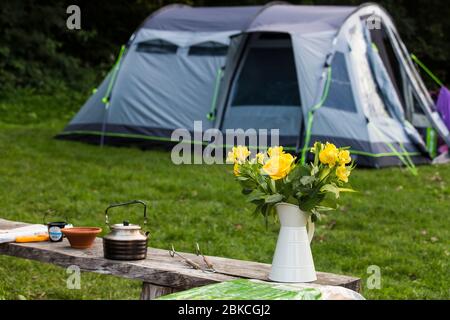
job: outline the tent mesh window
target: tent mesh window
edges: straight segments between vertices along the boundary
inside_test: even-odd
[[[243,64],[237,78],[235,85],[234,93],[231,106],[235,107],[244,106],[301,106],[298,81],[296,71],[292,46],[289,34],[275,33],[263,33],[255,39],[256,34],[250,42],[246,56],[242,62]]]
[[[158,39],[154,40],[152,40],[138,43],[136,51],[140,52],[158,54],[174,54],[177,52],[178,46],[170,42],[164,40]]]
[[[324,107],[333,108],[349,112],[357,112],[356,109],[352,88],[348,72],[347,65],[344,54],[341,52],[336,52],[332,62],[332,73],[330,86],[328,95],[324,103]]]
[[[226,55],[228,50],[228,46],[212,41],[207,41],[209,42],[205,42],[195,45],[191,46],[189,50],[188,55],[193,56],[224,56]]]

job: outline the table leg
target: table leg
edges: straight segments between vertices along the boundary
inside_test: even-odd
[[[140,299],[143,300],[152,300],[164,295],[165,295],[179,291],[177,289],[169,287],[160,286],[145,282],[143,282],[141,294]]]

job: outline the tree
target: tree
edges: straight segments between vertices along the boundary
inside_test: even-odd
[[[126,1],[58,0],[1,0],[0,5],[0,78],[0,87],[4,90],[20,87],[31,87],[46,90],[52,90],[62,84],[82,91],[100,80],[111,66],[122,44],[126,43],[131,35],[148,15],[165,5],[176,3],[200,6],[237,5],[262,5],[268,2],[261,0],[178,0],[130,0]],[[391,13],[408,48],[418,56],[445,82],[449,81],[450,31],[450,7],[446,1],[432,0],[424,0],[410,1],[402,0],[392,1],[377,1]],[[76,3],[81,9],[81,30],[70,30],[66,28],[66,7]],[[359,0],[292,0],[292,4],[337,5],[358,5],[364,2]],[[426,79],[432,89],[433,84]]]

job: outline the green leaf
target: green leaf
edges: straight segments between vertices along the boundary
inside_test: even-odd
[[[335,198],[334,194],[330,194],[328,193],[320,203],[319,207],[328,208],[329,208],[332,210],[336,210],[338,207],[337,199]],[[323,211],[329,211],[327,210],[320,210]]]
[[[285,201],[286,203],[295,204],[293,205],[298,205],[298,201],[295,197],[291,196],[289,196]]]
[[[263,214],[265,221],[265,225],[267,231],[268,228],[268,218],[272,209],[271,205],[269,204],[264,204],[262,207],[261,212]]]
[[[314,181],[317,179],[313,176],[304,176],[300,179],[300,183],[303,185],[306,185],[314,183]]]
[[[326,211],[332,211],[336,210],[336,209],[332,207],[328,207],[319,205],[319,206],[316,207],[316,210],[319,211],[325,212]]]
[[[319,178],[321,181],[325,179],[331,172],[331,167],[330,169],[327,165],[322,171]]]
[[[256,201],[259,200],[265,200],[266,194],[258,190],[254,190],[253,192],[247,195],[247,201],[250,202]]]
[[[313,166],[312,164],[311,173],[310,171],[311,175],[312,176],[316,175],[319,171],[319,166],[318,166],[314,164]]]
[[[253,215],[257,215],[261,213],[262,213],[262,209],[264,205],[264,203],[259,203],[261,204],[258,204],[253,212]]]
[[[269,204],[270,203],[275,203],[279,202],[283,200],[283,195],[277,193],[272,195],[266,196],[265,201],[265,203]]]
[[[321,192],[328,192],[334,194],[336,199],[340,198],[339,197],[339,189],[341,189],[334,184],[327,184],[323,186],[320,189]]]
[[[253,190],[257,188],[257,183],[254,181],[250,179],[249,180],[243,181],[239,181],[239,182],[243,189],[246,189]]]
[[[272,192],[277,192],[276,189],[276,185],[274,180],[270,179],[269,184],[269,186]]]
[[[299,198],[298,197],[299,205],[300,209],[306,212],[309,212],[315,208],[320,204],[324,197],[324,194],[310,193],[312,194],[305,195]]]

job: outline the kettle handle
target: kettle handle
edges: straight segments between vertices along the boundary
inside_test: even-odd
[[[130,205],[135,204],[139,204],[143,205],[144,209],[144,226],[148,225],[147,224],[147,206],[145,202],[140,200],[134,200],[129,202],[113,204],[109,205],[105,211],[105,224],[111,229],[109,221],[108,212],[109,210],[115,207]]]

